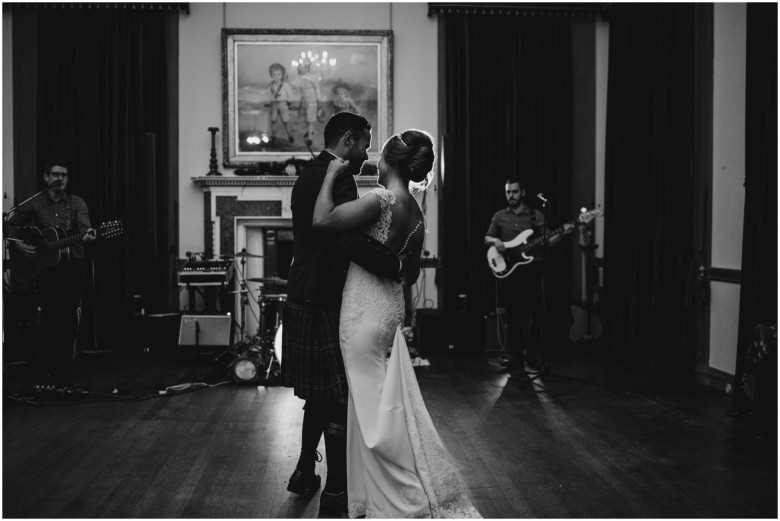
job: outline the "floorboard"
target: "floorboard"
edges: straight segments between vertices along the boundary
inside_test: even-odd
[[[431,366],[415,369],[432,419],[462,473],[476,507],[487,518],[777,518],[777,451],[741,451],[726,442],[727,437],[745,433],[746,425],[728,416],[729,398],[702,386],[672,386],[656,375],[643,375],[605,361],[602,357],[571,354],[556,361],[553,372],[531,382],[521,373],[501,369],[494,356],[479,354],[430,356]],[[3,518],[319,518],[319,494],[304,498],[287,493],[286,486],[298,456],[303,403],[284,387],[231,383],[227,370],[202,353],[180,353],[128,359],[108,353],[86,356],[78,361],[75,382],[82,392],[43,394],[30,391],[34,375],[26,363],[4,366],[3,449]],[[317,465],[324,480],[325,460]]]

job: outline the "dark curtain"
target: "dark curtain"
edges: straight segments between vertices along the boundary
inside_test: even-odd
[[[87,262],[88,282],[85,291],[82,337],[96,339],[97,347],[104,349],[124,348],[133,337],[129,330],[133,295],[142,295],[147,310],[166,309],[170,277],[170,253],[174,250],[168,224],[174,218],[176,193],[170,193],[168,177],[176,173],[168,171],[168,140],[168,87],[166,42],[167,18],[177,14],[167,9],[146,9],[104,6],[96,9],[41,8],[37,10],[38,30],[38,162],[41,172],[48,159],[59,158],[69,163],[71,173],[71,190],[86,199],[94,228],[104,221],[122,220],[125,231],[123,237],[92,244],[89,249],[92,262]]]
[[[554,227],[570,217],[572,109],[572,73],[569,19],[541,16],[506,16],[447,14],[445,10],[438,13],[443,17],[444,34],[442,43],[444,119],[441,245],[443,270],[439,277],[444,293],[443,311],[470,331],[481,332],[475,325],[480,318],[495,309],[495,281],[487,265],[483,240],[494,212],[505,207],[504,185],[506,178],[517,177],[526,189],[529,204],[538,205],[535,194],[543,191],[550,201],[549,221]],[[546,277],[547,317],[557,328],[545,327],[546,345],[565,340],[567,331],[559,322],[570,320],[571,258],[570,248],[559,246],[550,250]],[[480,346],[482,338],[470,337],[467,344]]]
[[[634,363],[639,367],[657,371],[679,381],[690,380],[695,359],[694,308],[686,303],[686,294],[691,287],[694,234],[694,81],[694,6],[690,4],[613,4],[610,14],[610,26],[605,195],[604,307],[611,351],[617,359]]]
[[[740,408],[744,393],[741,383],[745,365],[745,355],[753,340],[755,327],[760,323],[777,323],[777,210],[777,4],[751,4],[747,5],[746,100],[746,154],[745,207],[742,252],[740,306],[735,395],[736,403]]]

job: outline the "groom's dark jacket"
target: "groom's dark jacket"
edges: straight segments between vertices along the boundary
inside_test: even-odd
[[[396,255],[379,242],[360,232],[342,233],[323,232],[314,230],[312,224],[314,206],[324,179],[329,164],[335,156],[324,150],[303,171],[294,184],[291,197],[291,207],[293,218],[294,247],[293,258],[288,277],[287,294],[289,300],[296,303],[339,310],[348,267],[351,260],[378,275],[397,280],[399,276],[399,261]],[[358,198],[357,186],[353,176],[341,175],[336,180],[333,190],[334,204],[339,205]]]

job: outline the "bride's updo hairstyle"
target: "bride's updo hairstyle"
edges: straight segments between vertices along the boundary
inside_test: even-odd
[[[421,183],[427,180],[429,175],[433,168],[435,156],[433,143],[430,135],[423,131],[411,129],[392,137],[386,142],[383,153],[384,160],[390,165],[398,169],[401,173],[405,180],[417,183]]]

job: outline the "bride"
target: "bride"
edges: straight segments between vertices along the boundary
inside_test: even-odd
[[[340,341],[349,387],[347,430],[347,492],[350,517],[404,518],[409,517],[457,518],[480,516],[469,500],[466,489],[451,457],[439,438],[424,404],[401,329],[405,310],[402,283],[379,277],[352,263],[349,268],[343,295],[340,324]],[[411,182],[419,183],[426,180],[433,167],[434,151],[431,137],[423,131],[408,130],[386,141],[378,165],[379,187],[357,200],[335,207],[332,196],[334,181],[339,175],[348,175],[348,161],[335,159],[330,164],[314,209],[313,226],[319,230],[340,231],[363,229],[397,254],[401,262],[403,284],[414,285],[420,272],[420,259],[426,227],[423,212],[408,188]]]

